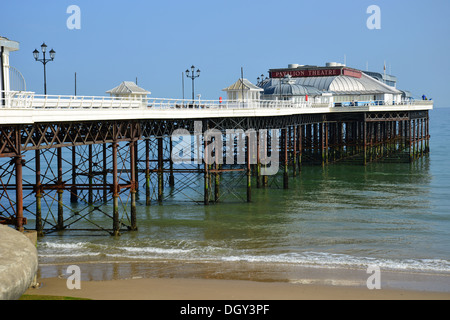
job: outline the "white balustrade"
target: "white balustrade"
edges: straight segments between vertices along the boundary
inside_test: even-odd
[[[433,101],[415,100],[393,101],[341,102],[332,103],[329,98],[316,99],[312,101],[269,100],[230,101],[208,100],[168,99],[150,98],[134,100],[130,98],[122,98],[97,96],[39,95],[32,92],[10,91],[8,92],[0,92],[0,108],[10,108],[55,109],[142,109],[146,110],[157,109],[171,109],[175,110],[184,109],[200,110],[213,109],[269,109],[314,108],[347,107],[382,106],[388,106],[399,105],[404,106],[427,105],[432,105]]]

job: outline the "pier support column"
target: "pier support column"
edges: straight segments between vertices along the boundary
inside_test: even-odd
[[[265,174],[262,177],[262,184],[263,188],[267,188],[268,186],[267,164],[267,160],[269,149],[269,138],[272,138],[270,134],[270,130],[267,130],[265,134],[265,138],[264,143],[262,147],[263,148],[264,162],[264,170]]]
[[[203,160],[204,168],[204,205],[209,205],[210,197],[210,179],[209,166],[206,159],[208,157],[205,155]],[[205,138],[204,145],[204,150],[208,150],[207,143],[207,142]]]
[[[89,146],[88,144],[88,182],[89,186],[88,191],[88,204],[93,204],[93,161],[92,163],[93,155],[93,147],[91,143]]]
[[[430,151],[429,142],[430,137],[429,122],[429,114],[427,111],[427,116],[425,120],[425,136],[426,134],[425,141],[425,153],[427,153],[427,155]]]
[[[210,197],[209,196],[210,191],[209,180],[210,179],[209,174],[208,166],[205,162],[204,167],[204,203],[205,205],[209,205],[209,201]]]
[[[163,140],[162,136],[157,138],[158,146],[158,200],[161,204],[163,198],[164,178],[164,172],[163,174],[164,169],[163,156],[164,155],[163,150]]]
[[[424,120],[422,117],[420,120],[420,156],[423,157],[424,153]]]
[[[307,156],[309,163],[312,161],[313,157],[313,148],[314,150],[313,141],[313,125],[311,124],[307,124],[305,130],[304,149],[304,151],[306,151],[306,155],[305,153],[303,154]]]
[[[72,165],[71,163],[72,169],[72,183],[70,199],[71,203],[76,203],[78,200],[78,193],[76,185],[76,175],[77,175],[76,171],[77,167],[76,160],[76,148],[77,147],[73,146],[71,151],[72,155]]]
[[[338,125],[338,158],[339,160],[343,158],[344,156],[344,122],[339,122]]]
[[[16,174],[16,219],[15,223],[17,231],[24,232],[24,226],[23,228],[24,223],[23,208],[23,160],[21,155],[14,157],[15,168]]]
[[[256,186],[258,189],[261,188],[262,181],[261,180],[261,161],[260,163],[261,158],[260,153],[261,149],[260,142],[260,133],[261,132],[257,131],[256,136],[256,148],[257,146],[256,155]]]
[[[107,145],[105,144],[103,144],[102,148],[103,160],[102,158],[103,164],[103,202],[106,203],[108,199],[107,198],[107,176],[108,172],[107,167]]]
[[[406,129],[406,121],[401,120],[400,122],[399,120],[399,151],[404,152],[404,151],[406,147],[406,136],[407,138]]]
[[[409,161],[412,162],[413,162],[414,158],[414,147],[415,131],[414,120],[410,120],[409,123],[409,144],[410,148],[409,153]]]
[[[420,119],[416,119],[415,121],[414,119],[414,128],[415,132],[414,137],[414,160],[418,159],[419,157],[419,145],[420,123]]]
[[[203,143],[202,138],[199,134],[197,137],[197,148],[201,147],[203,144],[203,159],[201,158],[201,154],[199,149],[197,149],[197,156],[199,167],[202,162],[205,170],[203,170],[204,176],[204,205],[210,205],[211,182],[209,160],[211,153],[208,153],[209,148],[209,144],[214,143],[210,140],[208,144],[207,137],[203,137]],[[204,120],[202,124],[202,128],[205,128],[206,132],[210,129],[208,120]],[[197,132],[201,131],[196,128],[195,131]],[[216,149],[215,152],[219,152]],[[217,156],[215,160],[217,161]]]
[[[247,137],[247,182],[247,201],[249,204],[252,200],[251,183],[251,156],[252,154],[251,149],[252,151],[251,138],[249,134]]]
[[[169,160],[169,172],[170,170],[169,177],[169,185],[170,187],[174,187],[175,185],[174,171],[173,164],[172,156],[173,144],[172,139],[173,138],[169,137],[170,141],[170,145]]]
[[[289,176],[288,171],[289,173],[288,162],[288,132],[287,128],[283,129],[282,128],[282,133],[283,141],[282,148],[284,155],[284,165],[283,184],[283,188],[288,190],[289,186]]]
[[[57,148],[57,166],[58,176],[57,183],[58,205],[58,213],[56,230],[63,230],[64,228],[63,206],[63,182],[62,177],[63,179],[62,166],[62,148]]]
[[[119,192],[118,175],[117,152],[118,146],[117,142],[112,142],[112,155],[113,187],[113,229],[112,236],[120,236],[119,210]]]
[[[364,118],[363,129],[363,138],[362,136],[363,142],[363,154],[364,152],[363,159],[363,165],[367,165],[367,134],[368,136],[367,127],[367,123],[365,119]]]
[[[220,166],[217,162],[217,158],[216,160],[215,167],[215,184],[214,197],[215,203],[217,203],[219,202],[220,194],[220,174],[219,169],[220,171]]]
[[[326,163],[325,156],[325,128],[326,124],[322,122],[322,123],[319,124],[320,132],[319,131],[320,137],[320,151],[322,159],[322,167],[324,167]]]
[[[42,214],[41,202],[42,196],[41,175],[40,152],[39,148],[35,152],[35,178],[36,206],[36,217],[35,228],[38,236],[43,236]]]
[[[297,128],[298,127],[294,126],[290,129],[292,129],[292,133],[291,142],[293,149],[291,159],[292,157],[293,166],[292,164],[293,173],[293,177],[296,177],[297,175]]]
[[[327,165],[329,162],[329,126],[328,122],[324,122],[322,126],[323,126],[322,135],[322,161],[323,165]]]
[[[150,206],[151,204],[150,182],[150,140],[148,139],[146,140],[145,141],[145,163],[146,167],[145,171],[146,187],[146,206]]]
[[[304,127],[303,125],[299,125],[298,128],[298,172],[300,175],[302,168],[302,162],[303,144],[303,131]]]
[[[349,122],[345,122],[344,125],[344,130],[343,137],[344,141],[343,146],[345,143],[345,152],[343,156],[348,157],[350,154],[350,152],[349,152],[351,148],[350,145],[350,124]]]
[[[136,151],[135,153],[136,147],[136,140],[132,140],[129,145],[130,149],[130,175],[131,179],[130,184],[131,208],[130,218],[131,220],[131,225],[130,230],[133,231],[137,231],[137,225],[136,214],[137,210],[136,205],[136,195],[137,191],[136,184],[137,184],[136,177]]]
[[[134,181],[135,179],[135,186],[136,196],[136,200],[139,200],[139,163],[138,165],[139,161],[139,140],[137,139],[135,139],[135,146],[134,144],[135,153],[134,151],[135,156],[134,160],[135,164],[134,166],[135,170]]]

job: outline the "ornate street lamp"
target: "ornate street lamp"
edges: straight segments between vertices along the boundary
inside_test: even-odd
[[[44,94],[47,95],[46,78],[46,64],[49,62],[54,60],[56,52],[52,49],[51,49],[49,53],[50,55],[50,59],[48,59],[46,58],[47,46],[44,42],[41,46],[41,50],[43,54],[43,59],[39,59],[39,52],[36,48],[33,52],[33,55],[35,60],[40,62],[43,63],[44,69]]]
[[[192,79],[192,98],[193,104],[195,99],[194,84],[194,80],[200,76],[200,71],[198,68],[195,74],[195,66],[191,66],[191,70],[190,72],[188,68],[186,71],[186,76],[191,79]]]

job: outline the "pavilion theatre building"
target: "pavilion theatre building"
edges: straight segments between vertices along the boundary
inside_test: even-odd
[[[371,103],[390,105],[398,103],[405,99],[405,92],[401,91],[396,88],[396,78],[391,76],[377,74],[379,77],[374,76],[374,73],[365,72],[351,68],[339,63],[327,63],[325,67],[311,66],[307,66],[292,64],[285,68],[269,70],[269,78],[260,81],[257,85],[263,90],[261,93],[261,99],[266,100],[277,100],[306,101],[319,102],[325,99],[332,99],[336,106],[359,105],[365,105]]]

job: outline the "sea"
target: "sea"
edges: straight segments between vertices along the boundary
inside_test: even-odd
[[[288,191],[278,187],[263,189],[253,188],[251,204],[237,199],[206,206],[187,200],[167,200],[146,207],[144,196],[138,200],[137,214],[138,232],[123,232],[118,238],[99,232],[66,232],[50,234],[38,239],[38,248],[41,277],[65,276],[68,265],[80,265],[84,280],[100,280],[147,277],[239,279],[261,281],[284,281],[293,283],[365,286],[370,275],[369,265],[379,269],[383,287],[450,292],[450,108],[436,108],[430,112],[430,127],[431,131],[430,154],[412,163],[371,163],[367,165],[333,164],[326,166],[303,166],[301,174],[290,179]],[[102,215],[91,219],[100,223],[112,223],[109,217]]]

